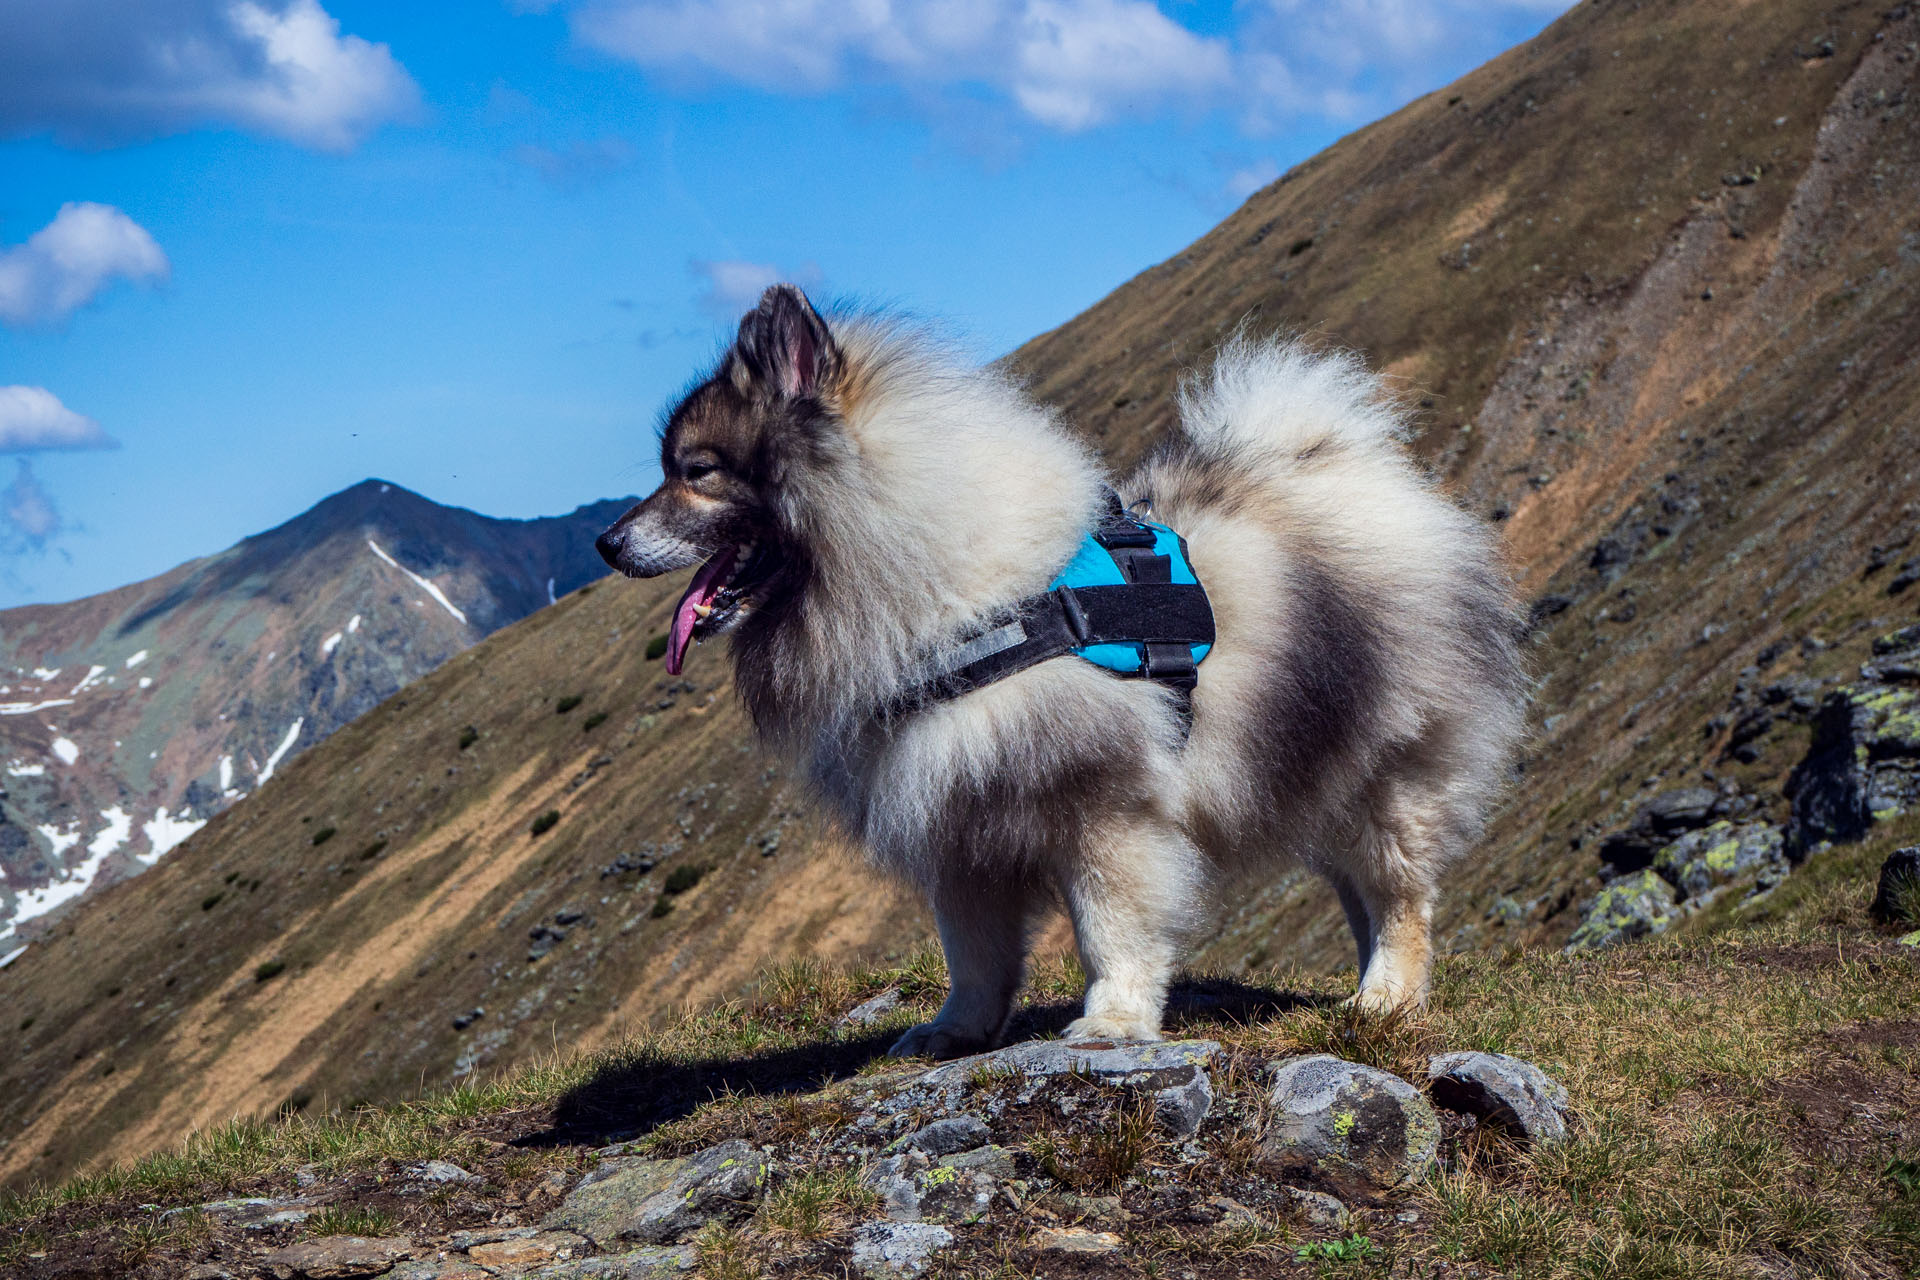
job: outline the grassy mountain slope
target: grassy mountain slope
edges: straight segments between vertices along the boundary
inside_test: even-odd
[[[1014,356],[1036,387],[1121,462],[1140,455],[1169,419],[1176,375],[1237,324],[1306,330],[1360,350],[1401,378],[1426,427],[1418,448],[1461,499],[1504,519],[1527,594],[1554,598],[1537,652],[1542,729],[1481,859],[1460,873],[1439,925],[1457,947],[1563,942],[1597,881],[1592,837],[1621,823],[1648,790],[1712,776],[1774,813],[1806,730],[1785,725],[1727,764],[1723,716],[1744,668],[1832,677],[1912,607],[1862,572],[1870,550],[1905,529],[1920,382],[1911,210],[1920,192],[1911,92],[1920,19],[1871,5],[1703,2],[1583,4],[1533,42],[1338,144],[1258,194],[1217,231]],[[19,1054],[0,1066],[0,1176],[19,1183],[161,1144],[226,1116],[392,1097],[566,1046],[591,1048],[684,1005],[749,990],[762,960],[803,954],[845,963],[902,955],[927,934],[921,909],[845,865],[747,738],[717,652],[702,651],[677,683],[642,656],[678,585],[613,583],[578,593],[463,654],[294,763],[244,807],[221,816],[136,887],[112,890],[0,974],[0,999],[23,1020]],[[1203,941],[1199,963],[1233,973],[1288,960],[1322,971],[1351,961],[1339,914],[1311,883],[1249,886]]]
[[[0,954],[37,935],[51,913],[97,886],[145,869],[220,810],[262,784],[278,766],[474,641],[604,572],[591,538],[625,504],[611,499],[553,519],[501,520],[440,505],[398,487],[371,479],[337,494],[273,529],[149,580],[76,601],[0,611],[0,671],[8,671],[0,714],[0,757],[7,761],[0,825]]]

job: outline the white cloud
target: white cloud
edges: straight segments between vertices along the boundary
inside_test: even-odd
[[[14,482],[0,492],[0,549],[16,552],[27,549],[42,550],[52,538],[63,530],[64,524],[59,512],[34,475],[26,459],[20,458]]]
[[[0,321],[13,325],[61,321],[93,298],[116,277],[147,283],[167,278],[169,262],[150,234],[119,209],[102,204],[82,202],[63,204],[53,221],[32,235],[24,244],[0,250]]]
[[[572,28],[581,42],[665,76],[698,82],[725,81],[782,93],[824,93],[859,85],[885,85],[919,95],[931,89],[985,89],[1043,125],[1069,133],[1168,106],[1232,110],[1256,134],[1306,116],[1345,125],[1375,115],[1453,78],[1502,48],[1520,31],[1569,7],[1571,0],[1239,0],[1230,37],[1202,36],[1150,0],[570,0]],[[567,0],[519,0],[521,8],[545,7]]]
[[[794,271],[784,271],[777,265],[738,260],[694,260],[688,267],[702,285],[697,301],[702,310],[718,322],[731,323],[756,306],[765,290],[772,285],[784,281],[798,284],[807,289],[816,289],[822,279],[817,265],[806,264]]]
[[[0,78],[0,132],[18,134],[49,130],[60,140],[94,143],[123,141],[209,125],[235,126],[326,150],[348,150],[379,125],[414,111],[419,90],[385,45],[341,33],[339,23],[314,0],[146,0],[130,5],[111,0],[0,0],[0,48],[6,49],[7,74]]]
[[[116,445],[93,419],[69,409],[51,392],[42,387],[26,385],[0,386],[0,453],[18,453],[34,451],[112,448]]]
[[[1042,124],[1073,132],[1169,98],[1193,99],[1223,92],[1231,82],[1231,57],[1225,41],[1203,37],[1167,17],[1150,0],[587,0],[574,14],[574,29],[583,42],[652,70],[733,81],[777,91],[824,92],[851,83],[887,83],[910,87],[977,85],[1005,97]]]

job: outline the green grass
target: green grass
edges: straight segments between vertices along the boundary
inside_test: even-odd
[[[547,810],[534,818],[530,826],[530,834],[537,837],[545,833],[558,824],[561,814],[556,810]]]
[[[264,983],[284,972],[287,966],[283,960],[273,959],[262,963],[255,968],[253,976],[256,983]]]
[[[836,1166],[807,1169],[778,1184],[768,1196],[759,1214],[770,1228],[801,1240],[816,1240],[852,1226],[872,1215],[879,1202],[878,1194],[862,1185],[858,1169]]]
[[[354,1236],[378,1238],[392,1234],[399,1222],[393,1213],[380,1210],[348,1206],[328,1206],[306,1223],[307,1233],[312,1236]]]

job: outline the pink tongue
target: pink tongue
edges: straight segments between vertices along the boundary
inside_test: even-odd
[[[676,676],[681,672],[685,653],[690,645],[697,617],[695,605],[710,604],[723,586],[736,558],[736,549],[730,548],[715,555],[698,570],[689,587],[678,603],[670,629],[665,659],[667,672]]]

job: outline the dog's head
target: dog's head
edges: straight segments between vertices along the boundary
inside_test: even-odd
[[[737,339],[713,373],[690,392],[670,414],[662,437],[662,485],[601,535],[595,545],[610,566],[631,577],[652,577],[703,562],[675,611],[668,635],[666,668],[677,675],[690,642],[727,632],[792,584],[805,566],[785,488],[792,470],[830,450],[841,437],[833,397],[847,364],[827,325],[798,287],[777,284],[742,321]]]

